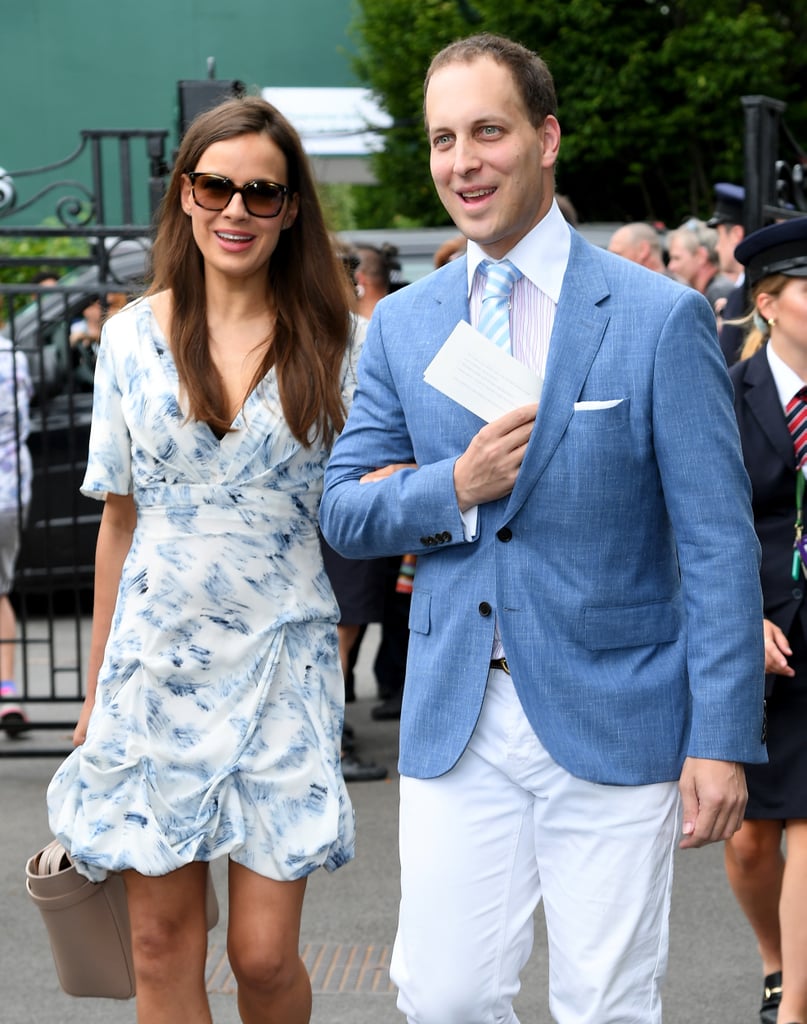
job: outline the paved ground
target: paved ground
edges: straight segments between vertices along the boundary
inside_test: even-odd
[[[375,689],[369,668],[374,637],[371,633],[359,664],[357,684],[358,700],[348,707],[348,719],[356,726],[363,756],[389,764],[392,781],[351,785],[358,822],[358,845],[356,861],[332,875],[317,871],[309,883],[303,922],[303,952],[315,988],[312,1024],[402,1024],[386,971],[394,933],[397,902],[396,785],[394,768],[397,744],[397,723],[374,723],[369,717]],[[58,988],[43,924],[24,892],[24,862],[48,837],[43,793],[57,762],[53,757],[0,758],[1,825],[0,830],[0,1024],[134,1024],[134,1003],[70,998]],[[756,1024],[761,980],[753,939],[724,880],[721,848],[679,854],[673,907],[671,963],[666,987],[665,1024]],[[226,906],[222,906],[222,920],[211,934],[208,981],[215,1024],[238,1024],[232,981],[224,952]],[[542,920],[538,912],[536,946],[517,1005],[521,1024],[550,1024],[545,995],[547,969]],[[67,733],[46,734],[42,731],[15,745],[17,751],[69,744]],[[219,864],[214,874],[220,898],[226,889]],[[10,743],[0,734],[0,754]]]

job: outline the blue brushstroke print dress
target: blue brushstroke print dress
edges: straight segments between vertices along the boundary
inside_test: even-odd
[[[303,877],[319,866],[334,869],[353,857],[354,817],[340,769],[343,688],[336,637],[338,609],[322,565],[317,530],[317,515],[328,448],[319,443],[305,449],[290,433],[283,416],[273,369],[249,397],[229,433],[220,442],[205,423],[187,420],[180,404],[178,376],[171,352],[144,297],[106,323],[97,364],[88,467],[81,491],[95,497],[133,492],[138,521],[123,572],[86,740],[59,768],[48,789],[49,823],[84,875],[98,881],[110,871],[132,868],[145,875],[163,875],[188,863],[226,855],[262,875],[283,881]],[[348,406],[353,392],[358,343],[354,341],[343,362],[343,395]]]

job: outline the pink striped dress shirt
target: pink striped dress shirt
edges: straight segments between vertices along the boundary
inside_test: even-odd
[[[570,247],[569,228],[555,203],[546,216],[507,256],[522,272],[522,277],[514,284],[510,314],[511,355],[544,379],[556,308]],[[468,243],[469,300],[471,325],[478,326],[484,285],[484,274],[476,270],[486,255],[472,242]],[[477,508],[466,510],[462,517],[469,539],[476,531]],[[491,658],[499,658],[505,655],[499,632],[497,617]]]

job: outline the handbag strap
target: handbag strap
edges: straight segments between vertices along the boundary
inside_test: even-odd
[[[43,848],[36,862],[36,873],[40,876],[45,876],[57,874],[71,866],[71,861],[64,847],[58,840],[54,839]]]

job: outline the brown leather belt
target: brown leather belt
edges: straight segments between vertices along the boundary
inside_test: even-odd
[[[500,670],[510,675],[510,671],[506,657],[496,659],[492,659],[489,666],[490,670]]]

